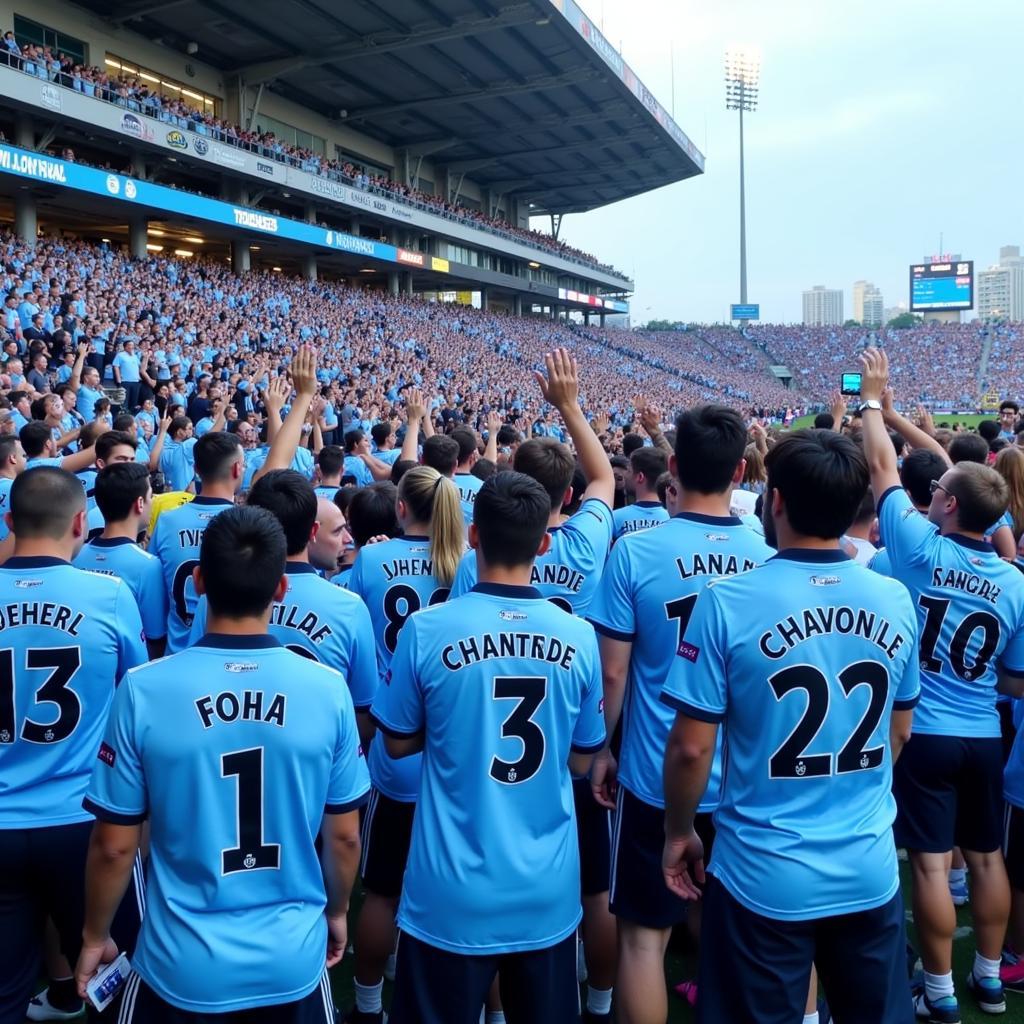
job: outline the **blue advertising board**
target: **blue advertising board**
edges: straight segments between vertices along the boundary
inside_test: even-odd
[[[760,316],[759,311],[759,304],[732,304],[730,307],[730,320],[759,320]]]

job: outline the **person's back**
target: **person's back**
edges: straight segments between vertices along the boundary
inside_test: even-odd
[[[614,510],[613,515],[613,539],[617,541],[624,536],[633,533],[651,529],[667,521],[670,517],[668,512],[659,500],[641,500]]]
[[[637,500],[613,511],[613,541],[617,541],[627,534],[650,529],[668,520],[670,514],[658,498],[657,489],[657,480],[667,469],[668,461],[664,451],[655,447],[637,447],[630,454],[631,484]]]

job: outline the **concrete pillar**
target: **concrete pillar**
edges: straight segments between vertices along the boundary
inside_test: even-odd
[[[311,203],[306,203],[304,209],[304,217],[307,223],[311,223],[315,224],[317,221],[317,210],[315,204]]]
[[[310,281],[316,281],[318,276],[316,255],[312,254],[303,255],[302,264],[302,271],[305,278]]]
[[[27,189],[18,188],[15,193],[15,233],[31,247],[36,245],[38,224],[37,217],[37,204],[35,195]]]
[[[350,233],[355,236],[359,236],[361,228],[359,218],[353,214],[350,221]]]
[[[131,156],[131,174],[135,177],[141,180],[147,180],[148,174],[145,156],[140,150],[133,150]]]
[[[586,326],[590,326],[590,322],[591,314],[589,310],[585,310],[584,313],[584,323]]]
[[[403,293],[411,297],[414,293],[413,280],[413,276],[412,272],[405,272],[403,275]]]
[[[602,312],[600,315],[600,327],[603,328],[605,327],[606,319],[606,314]]]
[[[251,262],[249,244],[247,240],[240,240],[236,239],[231,242],[231,254],[232,270],[237,274],[247,273],[251,268]]]
[[[16,146],[23,149],[34,150],[35,146],[35,137],[33,120],[29,114],[25,112],[18,112],[15,117],[15,129],[14,142]]]
[[[227,202],[238,205],[247,205],[248,201],[248,192],[242,183],[226,176],[222,176],[220,184],[220,198]]]
[[[148,220],[144,217],[132,217],[129,222],[129,246],[132,257],[143,260],[148,254],[147,247],[148,236],[147,232]]]
[[[489,296],[488,289],[482,286],[480,289],[481,310],[486,311],[489,309]]]
[[[522,296],[518,293],[514,295],[513,302],[513,311],[516,316],[523,316],[523,305]]]
[[[395,272],[388,272],[388,292],[393,296],[399,296],[400,278],[399,273]]]

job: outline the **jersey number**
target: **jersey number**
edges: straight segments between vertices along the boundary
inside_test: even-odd
[[[263,840],[263,748],[259,747],[221,755],[221,774],[223,778],[237,776],[237,830],[238,846],[222,851],[222,875],[259,868],[278,869],[280,864],[280,846],[276,844],[265,844]]]
[[[986,611],[974,611],[967,615],[955,630],[949,645],[949,662],[954,673],[961,679],[971,682],[983,675],[998,645],[1000,637],[1000,624],[996,616]],[[918,603],[926,610],[926,619],[920,640],[920,667],[924,670],[940,674],[943,666],[941,659],[935,657],[935,650],[944,621],[949,609],[950,601],[945,599],[921,596]],[[982,633],[980,646],[971,665],[967,664],[966,651],[977,630]]]
[[[187,581],[191,579],[193,571],[199,564],[198,560],[187,560],[179,565],[175,574],[172,586],[172,598],[176,612],[180,620],[187,626],[191,626],[193,619],[193,615],[187,611],[185,592]]]
[[[407,584],[397,584],[386,591],[383,601],[383,611],[388,623],[384,630],[383,641],[388,651],[393,654],[396,648],[400,631],[409,617],[421,608],[420,597],[416,590]],[[427,606],[433,606],[445,602],[450,592],[448,588],[437,588],[430,596]]]
[[[74,732],[80,720],[82,708],[80,698],[68,685],[81,665],[80,647],[61,648],[33,648],[25,650],[25,668],[29,670],[48,669],[53,670],[35,693],[35,704],[50,703],[57,706],[58,718],[52,723],[40,724],[27,716],[21,726],[20,738],[30,743],[51,744],[65,740]],[[15,719],[15,653],[13,649],[0,650],[0,744],[12,744],[18,736]]]
[[[503,784],[519,784],[535,776],[543,761],[546,745],[544,733],[540,727],[532,718],[546,697],[547,677],[495,677],[493,685],[493,699],[498,700],[515,699],[519,702],[502,724],[501,735],[503,739],[512,738],[518,739],[522,745],[522,754],[516,762],[506,761],[496,756],[492,759],[489,774],[496,781]]]
[[[798,665],[778,672],[768,680],[778,702],[793,691],[804,691],[808,705],[802,717],[788,737],[769,759],[769,774],[770,778],[811,778],[829,776],[833,773],[833,755],[829,753],[806,755],[805,751],[823,726],[830,707],[830,684],[825,675],[811,665]],[[884,744],[865,750],[865,745],[876,730],[886,706],[889,690],[889,680],[887,668],[878,662],[864,661],[848,666],[839,675],[838,680],[847,699],[858,687],[867,686],[871,690],[868,705],[860,721],[835,759],[835,772],[841,774],[877,768],[883,761]]]
[[[682,645],[687,627],[697,599],[698,594],[694,594],[666,603],[665,607],[666,617],[670,620],[678,620],[678,631],[677,650]]]

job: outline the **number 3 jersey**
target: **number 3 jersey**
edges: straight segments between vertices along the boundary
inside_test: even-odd
[[[897,891],[899,879],[892,825],[895,815],[889,735],[892,710],[913,708],[920,692],[917,656],[917,622],[907,588],[854,563],[842,551],[787,550],[747,573],[710,582],[698,598],[685,637],[664,685],[662,699],[690,718],[721,723],[725,739],[721,801],[714,817],[718,833],[709,869],[746,908],[772,919],[807,920],[868,910],[886,903]]]
[[[389,674],[372,708],[381,730],[404,737],[424,732],[423,775],[398,917],[400,929],[433,946],[461,954],[495,954],[547,948],[573,932],[581,919],[579,856],[568,758],[571,750],[594,752],[605,739],[599,657],[594,627],[543,599],[535,588],[478,584],[469,594],[413,616],[402,631]]]
[[[891,574],[905,584],[915,602],[920,631],[921,699],[914,718],[914,733],[970,738],[1000,737],[995,689],[1000,665],[1011,675],[1024,676],[1024,575],[1010,563],[1003,561],[989,544],[954,534],[943,537],[927,518],[917,513],[902,488],[891,488],[879,501],[879,527],[891,564]]]
[[[269,635],[243,636],[205,635],[195,647],[128,673],[118,689],[103,743],[93,755],[94,769],[85,804],[102,820],[128,825],[150,819],[150,867],[147,879],[147,909],[132,965],[160,997],[180,1008],[198,1013],[220,1013],[302,999],[321,981],[327,938],[324,881],[314,845],[324,814],[347,813],[364,802],[369,786],[348,689],[334,670],[288,651]]]

